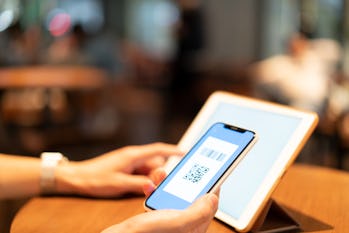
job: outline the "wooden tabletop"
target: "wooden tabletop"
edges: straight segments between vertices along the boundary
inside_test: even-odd
[[[43,87],[58,87],[68,89],[83,89],[100,88],[107,84],[108,78],[106,72],[100,69],[94,67],[86,66],[56,65],[58,66],[50,65],[45,65],[41,66],[26,66],[20,67],[0,68],[0,88],[4,89],[11,88]]]
[[[294,164],[289,170],[284,177],[271,197],[280,205],[297,221],[304,232],[349,232],[349,173],[342,171],[326,168],[306,165]],[[38,197],[30,200],[17,214],[12,224],[11,233],[53,233],[57,232],[64,233],[80,233],[99,232],[103,229],[136,214],[144,212],[142,205],[144,198],[139,197],[111,200],[91,199],[87,198],[67,197]],[[234,232],[233,230],[216,220],[213,220],[209,228],[208,232]]]

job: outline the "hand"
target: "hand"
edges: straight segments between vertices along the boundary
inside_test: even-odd
[[[171,155],[181,155],[183,154],[176,146],[162,143],[155,143],[141,146],[129,146],[113,151],[92,159],[80,162],[70,162],[66,164],[58,166],[56,170],[56,185],[58,193],[72,193],[91,196],[102,197],[108,197],[115,196],[131,192],[136,193],[141,193],[144,186],[150,183],[149,175],[152,170],[163,165],[166,158]]]
[[[110,227],[104,230],[102,233],[121,233],[125,232],[150,233],[202,233],[206,232],[208,227],[216,212],[218,207],[218,197],[214,194],[207,194],[200,198],[191,206],[185,210],[162,210],[152,211],[137,215],[124,221],[119,224]]]
[[[218,208],[218,197],[214,194],[206,194],[193,203],[194,204],[185,210],[157,210],[137,215],[124,221],[119,224],[114,225],[104,230],[102,233],[119,233],[123,232],[152,233],[162,232],[171,233],[205,233]],[[144,184],[143,190],[146,196],[149,196],[166,176],[166,172],[161,167],[153,171],[150,176],[151,180]]]

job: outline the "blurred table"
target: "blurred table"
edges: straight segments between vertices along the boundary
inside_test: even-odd
[[[4,68],[0,68],[0,125],[4,130],[3,135],[0,135],[0,148],[3,152],[31,154],[35,155],[58,145],[67,145],[79,143],[86,138],[85,135],[94,140],[100,138],[92,132],[92,126],[83,128],[86,125],[91,125],[89,121],[93,121],[100,112],[105,103],[112,104],[107,91],[110,86],[110,80],[107,73],[103,70],[92,66],[64,65],[39,65],[35,66],[25,66]]]
[[[97,68],[85,66],[68,66],[59,65],[55,66],[32,66],[22,67],[0,68],[0,88],[4,89],[15,88],[42,87],[50,88],[51,87],[69,89],[93,89],[101,87],[107,84],[107,75],[104,71]]]
[[[305,165],[295,164],[289,170],[273,194],[273,198],[279,204],[297,221],[304,232],[347,232],[349,228],[349,173],[332,169]],[[12,224],[11,233],[33,232],[38,233],[70,232],[80,233],[99,232],[103,229],[136,214],[144,212],[142,205],[144,197],[137,197],[125,199],[107,200],[94,199],[70,197],[38,197],[30,200],[17,214]],[[208,232],[233,232],[232,229],[216,220],[213,220],[210,226]]]

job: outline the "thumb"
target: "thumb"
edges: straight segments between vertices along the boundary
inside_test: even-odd
[[[208,193],[198,199],[194,203],[191,207],[192,208],[203,208],[205,207],[209,209],[214,213],[217,211],[218,207],[218,197],[216,194],[212,193]]]
[[[210,193],[203,196],[194,202],[186,211],[191,219],[195,220],[191,218],[196,218],[196,221],[204,223],[211,220],[214,216],[218,208],[218,196],[212,193]]]

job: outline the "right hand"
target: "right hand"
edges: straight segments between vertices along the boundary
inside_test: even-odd
[[[185,210],[156,210],[137,215],[122,222],[106,229],[101,233],[119,233],[123,232],[152,233],[205,233],[218,208],[218,197],[214,194],[206,194],[193,203],[194,204]]]

